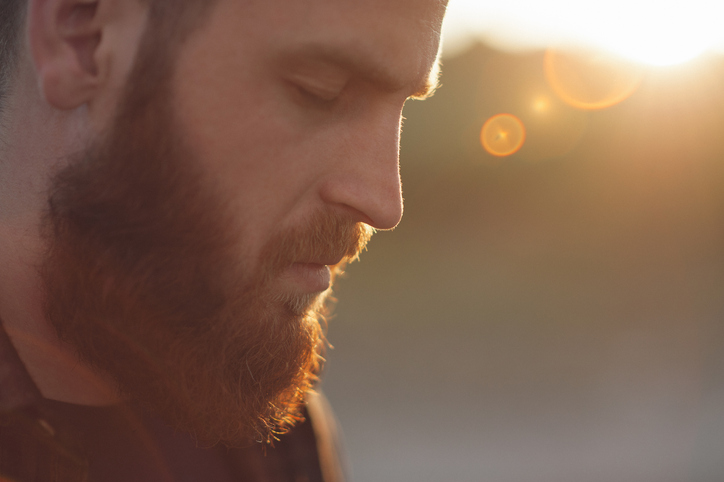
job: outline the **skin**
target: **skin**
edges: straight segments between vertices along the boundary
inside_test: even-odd
[[[394,229],[403,214],[398,158],[401,111],[407,97],[425,94],[436,59],[444,5],[434,0],[265,0],[253,1],[221,0],[202,27],[182,47],[172,83],[177,119],[203,165],[201,169],[235,213],[233,231],[240,233],[238,256],[245,266],[257,266],[263,245],[280,229],[293,229],[320,211],[335,211],[377,229]],[[26,38],[4,121],[0,157],[0,316],[26,366],[46,398],[89,405],[111,404],[119,399],[108,379],[84,366],[46,323],[41,309],[42,295],[37,269],[45,250],[38,231],[46,204],[49,177],[70,156],[98,137],[109,126],[145,26],[147,13],[143,4],[126,0],[30,0]],[[274,290],[302,293],[320,279],[320,267],[336,260],[301,260],[274,281]]]

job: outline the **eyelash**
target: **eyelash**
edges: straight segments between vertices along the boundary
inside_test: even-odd
[[[328,98],[302,86],[297,86],[298,91],[305,101],[309,102],[321,107],[330,107],[334,105],[338,99],[339,95],[332,98]]]
[[[327,95],[316,90],[300,84],[295,84],[296,89],[305,102],[305,103],[310,104],[318,108],[327,109],[332,108],[338,101],[341,95],[341,91],[338,93]]]

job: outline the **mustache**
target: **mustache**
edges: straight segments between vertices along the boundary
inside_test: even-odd
[[[272,276],[296,262],[303,262],[328,264],[328,260],[340,260],[339,265],[357,260],[361,252],[365,249],[375,230],[367,224],[356,222],[348,216],[326,211],[320,211],[313,215],[301,225],[281,232],[269,242],[263,251],[261,259],[265,260],[262,269]]]

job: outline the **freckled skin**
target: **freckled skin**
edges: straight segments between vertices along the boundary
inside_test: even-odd
[[[193,37],[179,59],[175,87],[179,116],[199,156],[219,186],[238,209],[238,228],[247,233],[242,254],[253,260],[264,241],[277,227],[293,225],[319,209],[342,210],[378,229],[392,229],[403,215],[398,163],[399,125],[404,99],[413,94],[407,85],[395,91],[383,91],[354,72],[336,100],[323,105],[298,99],[298,88],[286,80],[295,58],[290,52],[302,45],[315,44],[345,50],[360,50],[403,85],[426,79],[436,59],[443,8],[437,1],[404,0],[400,1],[381,0],[351,1],[321,0],[293,2],[276,0],[251,2],[222,1],[201,34]],[[325,84],[324,72],[320,72],[320,83]]]

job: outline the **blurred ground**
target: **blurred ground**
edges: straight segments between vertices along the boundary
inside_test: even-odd
[[[711,482],[724,480],[724,259],[724,62],[712,58],[682,67],[649,72],[638,91],[625,102],[603,111],[583,112],[557,101],[544,81],[541,53],[509,55],[478,47],[444,63],[443,88],[430,101],[408,103],[403,134],[402,170],[406,204],[405,220],[393,233],[377,233],[361,263],[351,266],[336,292],[340,300],[330,327],[331,352],[323,387],[341,419],[356,482],[605,482]],[[528,139],[520,152],[504,160],[485,154],[477,135],[485,119],[502,111],[518,115],[528,128]],[[542,115],[527,108],[534,96],[545,96],[551,107]]]

